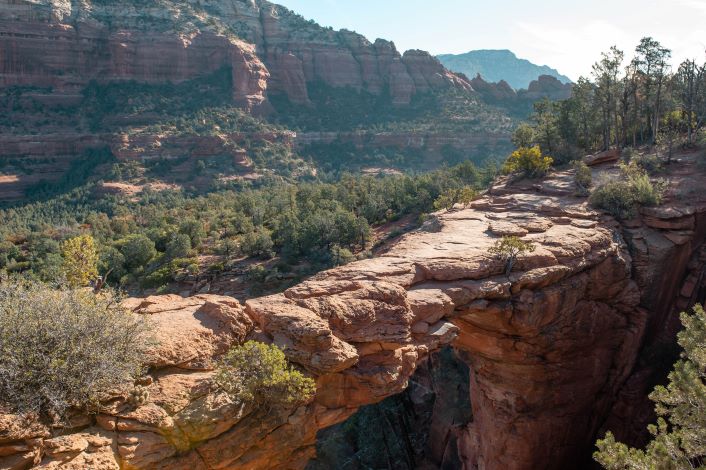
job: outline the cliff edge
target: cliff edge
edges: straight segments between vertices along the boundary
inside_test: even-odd
[[[641,351],[673,336],[678,312],[706,296],[706,195],[699,189],[704,175],[697,170],[694,156],[686,156],[665,175],[670,185],[664,206],[643,210],[637,219],[620,223],[587,207],[585,199],[574,195],[572,172],[558,172],[541,182],[502,183],[470,207],[436,215],[419,230],[407,235],[381,256],[325,272],[283,293],[240,304],[231,298],[205,295],[186,299],[174,296],[130,300],[127,305],[134,313],[151,316],[161,342],[147,358],[151,371],[142,383],[150,395],[145,405],[131,406],[126,397],[116,396],[98,416],[77,416],[73,425],[61,430],[8,414],[0,414],[0,468],[195,469],[301,469],[314,454],[317,431],[347,419],[359,408],[403,391],[418,365],[432,352],[448,344],[462,352],[470,368],[471,420],[457,431],[457,452],[464,469],[569,468],[590,452],[597,433],[606,427],[628,437],[639,422],[639,405],[648,391],[650,365],[641,359]],[[211,383],[213,359],[248,338],[282,346],[289,359],[317,379],[317,393],[311,402],[294,409],[265,409],[234,403]],[[521,257],[511,275],[504,275],[504,263],[488,252],[498,238],[509,235],[519,236],[537,246],[534,252]],[[593,170],[603,175],[613,171],[612,162]]]

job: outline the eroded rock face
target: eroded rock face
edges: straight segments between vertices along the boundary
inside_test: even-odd
[[[417,368],[439,349],[451,344],[470,367],[470,421],[454,422],[452,433],[446,419],[436,419],[431,440],[448,443],[428,453],[438,465],[452,449],[454,462],[466,469],[570,468],[589,454],[599,429],[612,429],[630,437],[633,428],[619,426],[622,420],[633,422],[649,387],[650,364],[638,360],[641,349],[673,335],[675,313],[706,296],[706,201],[702,191],[679,195],[673,191],[701,181],[686,164],[683,175],[670,175],[673,185],[662,208],[645,210],[639,219],[620,224],[587,208],[585,200],[573,196],[572,174],[561,172],[542,182],[496,185],[492,193],[468,207],[439,215],[421,229],[406,236],[381,256],[324,272],[284,293],[239,304],[231,298],[208,295],[184,299],[174,296],[132,300],[125,304],[135,313],[153,317],[161,343],[147,356],[151,374],[140,382],[150,394],[146,403],[137,407],[117,395],[98,416],[77,418],[74,428],[58,431],[6,413],[0,417],[0,467],[125,468],[302,469],[314,454],[317,432],[347,419],[360,408],[404,391]],[[248,338],[280,345],[290,360],[316,379],[317,391],[312,401],[294,409],[258,409],[234,402],[212,383],[214,358]],[[535,251],[519,258],[511,275],[504,275],[505,263],[488,252],[501,235],[511,233],[535,245]]]
[[[0,95],[5,92],[3,111],[10,114],[10,124],[0,136],[0,155],[18,163],[13,173],[0,176],[0,200],[20,200],[36,183],[57,181],[87,149],[110,147],[118,159],[233,156],[235,167],[247,172],[250,163],[246,156],[249,145],[275,141],[292,146],[293,132],[266,137],[256,133],[204,135],[194,131],[174,136],[150,128],[149,124],[159,124],[159,118],[150,111],[111,117],[110,126],[145,124],[147,131],[118,136],[104,127],[102,135],[95,132],[86,113],[78,119],[64,119],[65,111],[82,104],[88,85],[130,82],[158,85],[206,78],[225,71],[230,78],[230,92],[224,84],[222,101],[258,116],[274,112],[269,98],[278,95],[295,104],[310,106],[309,89],[312,84],[354,88],[375,94],[388,93],[394,106],[409,105],[414,94],[449,89],[472,90],[469,81],[446,70],[436,58],[420,50],[401,54],[391,41],[378,40],[373,43],[357,33],[321,27],[278,5],[266,1],[222,0],[203,2],[188,0],[165,0],[160,2],[51,0],[0,0]],[[429,152],[441,159],[440,149],[447,145],[471,151],[500,138],[505,146],[509,141],[505,127],[489,140],[477,135],[470,139],[463,132],[452,135],[433,135]],[[405,146],[409,135],[380,136],[380,146]]]
[[[335,87],[349,86],[378,93],[388,86],[395,104],[408,104],[415,93],[454,86],[471,89],[468,82],[445,69],[437,60],[426,52],[414,51],[401,55],[390,42],[380,41],[373,44],[358,34],[348,31],[333,31],[308,22],[285,8],[265,1],[226,1],[210,2],[207,11],[187,1],[150,7],[128,3],[102,3],[44,0],[5,0],[0,3],[0,54],[4,59],[0,65],[0,85],[51,86],[57,91],[75,91],[93,79],[105,81],[128,80],[157,83],[190,79],[229,66],[233,72],[232,100],[253,111],[265,105],[267,92],[284,93],[295,103],[308,103],[307,83],[319,81]]]
[[[430,355],[418,368],[404,393],[389,398],[378,404],[364,407],[345,422],[321,431],[317,438],[317,456],[307,465],[307,470],[327,470],[341,467],[344,461],[347,468],[355,469],[374,468],[389,468],[393,470],[446,468],[461,468],[458,452],[458,438],[472,418],[471,414],[468,367],[452,348],[446,348],[441,351]]]

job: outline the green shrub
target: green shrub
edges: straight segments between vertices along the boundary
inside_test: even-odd
[[[663,196],[663,183],[653,183],[650,179],[648,175],[644,173],[630,178],[629,182],[631,185],[634,196],[635,203],[639,206],[656,206],[661,204]]]
[[[287,360],[283,352],[277,346],[251,341],[239,346],[233,347],[220,361],[215,379],[217,384],[234,399],[240,402],[266,406],[281,405],[292,405],[307,402],[315,392],[315,382],[288,364]]]
[[[263,258],[270,258],[274,256],[273,250],[274,244],[270,235],[266,230],[259,230],[258,231],[249,233],[244,236],[241,242],[241,252],[248,256]]]
[[[457,189],[455,188],[449,189],[440,194],[433,204],[436,210],[444,210],[449,211],[458,203],[462,204],[466,208],[472,202],[478,198],[480,194],[477,190],[469,186],[465,186]]]
[[[159,288],[168,284],[174,280],[174,275],[173,268],[170,263],[160,267],[154,271],[146,275],[142,280],[140,284],[142,288],[148,289],[155,288]]]
[[[576,161],[573,165],[575,172],[574,180],[580,195],[585,196],[589,194],[589,189],[593,183],[592,171],[585,163],[581,161]]]
[[[450,189],[440,194],[433,204],[434,208],[438,211],[441,210],[450,211],[458,201],[459,197],[459,191],[455,189]]]
[[[189,235],[184,233],[177,233],[172,235],[166,246],[166,253],[167,258],[171,259],[184,258],[188,257],[192,247],[192,241]]]
[[[634,195],[630,183],[626,181],[619,181],[615,180],[604,183],[594,190],[590,197],[590,203],[593,207],[604,210],[619,219],[627,219],[635,216],[635,206]]]
[[[140,372],[142,355],[149,343],[148,324],[140,317],[127,313],[119,304],[119,298],[107,290],[96,296],[88,289],[53,288],[41,283],[11,278],[0,279],[0,402],[21,413],[34,412],[42,415],[61,419],[71,407],[85,408],[95,406],[108,390],[113,390],[122,386],[132,386],[133,379]]]
[[[82,235],[77,237],[66,239],[62,245],[63,271],[66,279],[69,284],[75,287],[84,287],[97,278],[98,274],[97,266],[98,264],[98,254],[95,241],[91,235]]]
[[[133,234],[118,242],[118,245],[123,256],[124,256],[127,268],[134,271],[147,265],[157,254],[154,242],[144,235],[140,234]]]
[[[663,169],[662,161],[660,159],[656,154],[648,154],[642,155],[638,154],[637,156],[633,158],[632,162],[649,173],[650,174],[660,173]]]
[[[329,254],[330,258],[330,264],[333,266],[340,266],[348,264],[356,260],[356,258],[350,250],[343,248],[338,245],[334,245],[331,249]]]
[[[532,178],[540,177],[546,174],[554,163],[551,157],[543,155],[539,146],[535,146],[530,148],[526,147],[521,147],[511,154],[506,161],[504,165],[504,171],[509,174],[520,174],[525,177]]]
[[[590,203],[593,207],[604,210],[619,219],[628,219],[635,216],[637,209],[642,206],[655,206],[661,204],[664,186],[661,182],[653,183],[645,171],[641,169],[633,162],[629,165],[621,165],[623,180],[611,180],[601,185],[593,191],[590,197]]]

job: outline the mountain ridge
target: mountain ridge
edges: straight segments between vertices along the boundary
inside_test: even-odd
[[[543,75],[553,76],[564,84],[573,82],[569,78],[550,66],[534,64],[528,60],[520,58],[512,51],[505,49],[482,49],[460,54],[442,54],[436,56],[445,67],[452,71],[464,74],[471,79],[480,74],[486,81],[495,82],[505,81],[516,90],[527,89],[532,81]]]

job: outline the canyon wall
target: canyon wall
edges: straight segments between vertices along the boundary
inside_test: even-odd
[[[148,402],[134,407],[125,396],[115,396],[97,416],[79,416],[63,432],[5,413],[0,419],[0,464],[4,468],[77,468],[302,469],[314,455],[318,432],[350,417],[360,408],[402,392],[417,369],[437,350],[451,344],[469,368],[469,401],[440,400],[457,419],[436,419],[430,441],[446,444],[443,449],[425,451],[438,466],[452,442],[455,463],[465,469],[574,468],[589,455],[598,432],[609,428],[627,437],[641,418],[648,376],[655,371],[643,353],[660,337],[673,341],[675,313],[706,296],[706,194],[699,190],[703,177],[693,160],[685,159],[667,177],[671,184],[664,207],[643,210],[637,219],[621,223],[589,209],[584,198],[574,196],[572,172],[557,173],[541,183],[497,184],[490,194],[466,208],[436,215],[417,231],[407,235],[380,256],[325,272],[281,294],[248,301],[243,305],[228,297],[202,296],[184,299],[174,296],[130,300],[127,305],[135,314],[148,315],[156,323],[159,344],[147,359],[151,373],[139,382],[150,392]],[[312,401],[294,409],[264,409],[234,402],[212,384],[213,360],[230,347],[249,339],[276,343],[292,361],[316,379],[317,391]],[[535,251],[521,257],[510,275],[504,274],[505,264],[488,251],[504,235],[516,235],[535,244]],[[614,171],[609,166],[594,171],[602,174]],[[470,402],[471,410],[453,410]]]
[[[395,104],[408,104],[415,93],[453,87],[472,89],[468,82],[445,69],[434,57],[423,51],[408,51],[402,56],[391,42],[381,40],[371,43],[362,36],[349,31],[333,31],[307,21],[283,7],[264,1],[222,0],[202,7],[199,2],[159,2],[153,6],[129,2],[90,2],[43,0],[3,0],[0,6],[0,86],[22,85],[53,88],[56,92],[75,92],[92,80],[107,81],[131,80],[162,83],[184,81],[229,66],[233,72],[232,100],[250,110],[265,106],[267,92],[284,93],[295,103],[308,104],[307,84],[319,81],[334,87],[351,87],[377,93],[388,88]]]
[[[469,81],[445,69],[436,58],[420,50],[399,53],[392,42],[379,39],[372,43],[358,33],[321,27],[278,5],[261,0],[220,0],[203,5],[197,0],[161,0],[147,4],[136,1],[22,0],[0,0],[0,111],[6,115],[0,118],[0,200],[20,200],[38,183],[58,181],[85,150],[100,147],[119,149],[115,157],[136,159],[221,156],[236,153],[234,170],[247,169],[247,143],[261,140],[257,132],[231,140],[233,134],[180,129],[176,138],[164,134],[161,123],[180,116],[161,116],[159,108],[112,116],[108,125],[100,127],[88,114],[110,112],[112,104],[87,100],[87,89],[100,94],[109,84],[122,83],[127,87],[139,84],[166,85],[206,78],[227,68],[231,81],[218,106],[238,107],[257,117],[272,116],[274,109],[268,99],[275,95],[284,96],[295,106],[312,107],[308,89],[313,85],[354,89],[388,97],[393,107],[407,107],[416,94],[451,89],[473,91]],[[463,150],[474,151],[483,137],[478,135],[469,141],[460,132],[452,136],[433,136],[437,141],[446,140]],[[133,95],[118,98],[126,102],[146,98],[133,89]],[[289,142],[290,132],[285,130],[273,140]],[[409,133],[400,133],[391,145],[409,140]],[[198,94],[209,85],[200,83],[191,93]],[[123,136],[124,127],[137,136]],[[155,123],[157,130],[141,131]],[[431,154],[437,161],[440,155],[431,148]],[[390,140],[382,134],[373,140]],[[161,90],[148,91],[157,97]]]

